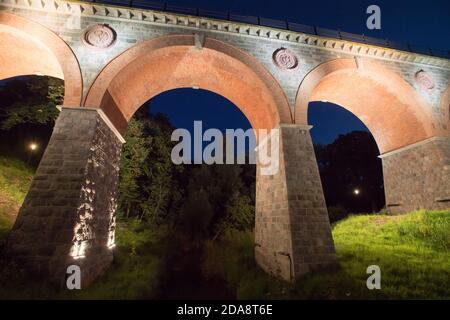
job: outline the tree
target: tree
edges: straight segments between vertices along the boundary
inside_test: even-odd
[[[142,169],[145,165],[149,152],[149,148],[146,137],[144,135],[144,124],[140,121],[134,119],[130,119],[125,137],[126,142],[123,148],[120,166],[119,193],[119,207],[126,213],[126,217],[130,217],[130,211],[135,210],[138,204],[142,199],[141,190],[139,184],[139,178],[142,174]]]
[[[9,130],[14,127],[21,124],[27,123],[47,125],[53,125],[53,124],[59,113],[57,106],[63,104],[64,92],[63,80],[49,77],[41,77],[33,76],[26,81],[22,81],[17,79],[8,81],[0,87],[0,129]]]
[[[209,228],[214,212],[211,204],[209,200],[206,192],[202,189],[198,190],[194,189],[195,190],[190,190],[186,203],[182,210],[181,219],[182,224],[184,227],[186,232],[190,234],[194,238],[198,238],[204,236],[208,234]]]
[[[347,212],[379,211],[384,203],[383,181],[381,161],[378,157],[379,153],[377,145],[370,133],[362,131],[355,131],[344,135],[340,135],[332,144],[315,146],[315,150],[317,158],[326,201],[328,207],[335,207],[337,211],[342,212],[342,207],[347,208]],[[357,195],[353,193],[356,188],[361,192]],[[336,216],[341,217],[343,213],[340,213]]]
[[[225,207],[225,214],[221,220],[217,224],[214,237],[213,239],[215,239],[222,234],[227,230],[233,229],[238,230],[250,230],[254,227],[255,215],[255,208],[252,204],[250,196],[244,194],[240,194],[240,191],[235,191],[227,203]]]
[[[207,235],[225,228],[233,228],[241,230],[253,227],[254,215],[254,187],[255,165],[199,165],[186,166],[173,164],[170,155],[175,143],[171,141],[171,135],[174,129],[167,117],[160,114],[155,115],[150,113],[147,106],[138,110],[130,122],[125,138],[127,142],[122,155],[119,191],[119,206],[126,216],[134,216],[143,221],[156,225],[169,222],[175,226],[181,226],[184,231],[201,235]]]
[[[162,218],[166,217],[171,198],[171,193],[173,186],[173,175],[175,168],[170,156],[173,143],[170,138],[173,128],[170,124],[168,118],[160,114],[152,115],[147,110],[142,111],[139,117],[145,118],[146,134],[150,148],[147,162],[143,169],[144,174],[141,178],[141,182],[145,196],[144,201],[141,202],[142,216],[152,223],[158,223]]]
[[[174,210],[176,206],[170,206],[174,202],[180,203],[180,192],[172,192],[177,183],[172,176],[183,169],[171,163],[170,152],[173,143],[170,138],[173,128],[167,118],[161,114],[153,115],[145,107],[138,110],[130,121],[125,137],[126,142],[121,160],[121,171],[119,185],[119,207],[125,212],[127,217],[131,215],[152,224],[157,224],[168,215],[169,208]]]

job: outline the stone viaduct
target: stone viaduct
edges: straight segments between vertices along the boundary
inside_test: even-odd
[[[56,0],[0,0],[0,79],[23,75],[45,75],[64,79],[65,99],[52,136],[8,240],[7,252],[24,268],[61,285],[64,281],[67,266],[73,264],[81,266],[83,285],[88,285],[104,272],[112,261],[115,242],[115,216],[120,153],[127,122],[142,104],[159,93],[175,88],[196,87],[212,91],[229,99],[245,114],[254,128],[280,128],[280,171],[272,176],[257,175],[256,226],[256,260],[264,270],[288,280],[337,262],[323,192],[308,127],[307,110],[309,101],[329,101],[344,107],[361,119],[370,130],[378,145],[382,157],[387,207],[394,213],[422,208],[437,209],[450,207],[450,63],[448,59],[404,51],[380,45],[362,43],[353,35],[322,30],[321,36],[300,25],[286,29],[257,24],[214,18],[134,7],[124,7],[98,3]]]

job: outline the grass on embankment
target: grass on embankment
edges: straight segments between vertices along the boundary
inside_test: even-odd
[[[101,278],[88,288],[79,291],[75,291],[58,296],[58,298],[81,299],[152,299],[158,294],[158,290],[164,278],[166,267],[166,254],[171,251],[169,247],[171,242],[166,239],[168,234],[167,227],[163,226],[157,229],[148,226],[135,220],[128,221],[118,221],[116,232],[117,237],[113,263],[106,273]]]
[[[302,278],[293,286],[272,278],[259,269],[254,262],[254,237],[252,232],[231,231],[217,241],[207,241],[206,254],[202,269],[207,276],[225,280],[229,288],[241,299],[305,299],[309,298],[328,299],[401,298],[450,299],[450,211],[421,211],[399,216],[375,215],[360,215],[350,217],[333,225],[333,236],[341,269],[337,271],[317,273]],[[65,293],[55,297],[62,298],[120,298],[139,299],[156,297],[162,281],[167,273],[166,258],[175,251],[174,232],[164,227],[154,228],[132,221],[119,221],[117,228],[117,247],[114,254],[116,259],[107,273],[92,286],[79,292]],[[0,247],[10,229],[31,182],[34,171],[22,162],[0,157]],[[368,290],[366,286],[366,267],[374,264],[381,267],[381,290]],[[46,298],[31,289],[27,292],[13,286],[11,293],[2,287],[0,298]]]
[[[164,240],[168,233],[166,226],[156,229],[130,219],[129,221],[119,221],[117,227],[117,247],[114,253],[114,262],[106,274],[90,287],[79,292],[64,293],[55,295],[51,290],[43,295],[37,288],[21,286],[6,288],[4,284],[0,294],[0,298],[4,299],[25,298],[84,298],[89,299],[93,298],[104,299],[124,298],[133,299],[151,298],[158,293],[158,289],[165,273],[165,255],[171,251],[171,242]],[[22,161],[0,156],[0,250],[1,250],[12,227],[31,183],[35,171]],[[0,280],[11,279],[10,274],[0,274]]]
[[[391,299],[434,299],[439,298],[450,299],[450,211],[420,211],[400,216],[372,215],[351,216],[333,226],[333,234],[338,258],[341,268],[337,270],[313,274],[302,278],[294,285],[290,286],[266,275],[255,264],[253,258],[253,234],[249,232],[231,232],[218,242],[208,242],[207,247],[207,258],[204,267],[205,273],[210,276],[226,279],[231,290],[236,290],[238,299],[259,299],[263,298],[288,299],[364,299],[368,298]],[[381,269],[381,290],[367,290],[366,283],[368,276],[365,271],[369,265],[378,265]]]
[[[90,286],[81,290],[70,290],[55,291],[55,288],[49,287],[44,283],[30,283],[13,269],[0,269],[0,299],[104,299],[152,299],[159,293],[159,289],[166,274],[166,254],[172,250],[171,243],[166,238],[169,233],[165,226],[157,229],[149,227],[135,220],[117,222],[117,231],[116,248],[114,252],[114,260],[106,273]]]
[[[0,245],[3,243],[15,220],[19,209],[30,186],[34,172],[34,170],[20,160],[11,159],[0,156]]]

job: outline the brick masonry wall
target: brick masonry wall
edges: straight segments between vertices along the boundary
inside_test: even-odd
[[[450,209],[450,139],[446,138],[434,138],[382,157],[383,170],[386,199],[386,203],[389,209],[393,213],[397,213],[406,212],[419,209]]]
[[[67,265],[74,264],[81,266],[82,286],[86,286],[102,273],[112,260],[112,252],[108,247],[109,238],[113,235],[115,223],[115,206],[121,143],[101,118],[96,110],[63,109],[56,122],[53,133],[17,219],[8,239],[7,252],[26,273],[32,272],[36,280],[45,277],[60,286],[64,283]]]
[[[314,151],[308,127],[296,125],[281,125],[280,130],[280,170],[274,175],[260,175],[261,169],[259,165],[257,171],[256,196],[255,254],[258,264],[266,271],[287,280],[291,280],[311,271],[327,266],[336,264],[336,258],[329,220]]]
[[[364,57],[376,61],[391,70],[397,73],[418,91],[421,96],[431,105],[436,118],[440,118],[439,107],[439,102],[442,95],[450,83],[450,69],[428,63],[417,63],[409,61],[414,58],[414,54],[396,52],[407,57],[401,60],[382,56],[382,48],[370,47],[369,54],[357,52],[357,46],[352,46],[351,42],[345,43],[344,47],[355,47],[354,50],[347,51],[339,49],[341,44],[331,47],[332,40],[320,47],[316,44],[326,42],[327,38],[309,41],[310,36],[299,34],[295,37],[287,38],[287,32],[258,26],[259,33],[267,36],[257,35],[250,25],[241,25],[234,23],[229,23],[233,31],[207,29],[201,24],[189,23],[185,25],[174,23],[172,19],[182,19],[175,14],[167,14],[168,19],[162,18],[151,21],[147,18],[143,18],[142,12],[138,9],[129,10],[124,8],[119,16],[117,9],[109,9],[109,15],[101,10],[108,6],[96,4],[97,14],[92,13],[92,4],[83,4],[83,11],[80,3],[70,2],[70,9],[64,6],[65,1],[60,1],[57,10],[53,9],[53,0],[45,0],[46,10],[36,5],[27,6],[25,1],[18,5],[13,5],[11,0],[0,0],[0,9],[20,15],[42,24],[55,32],[70,45],[79,61],[83,76],[85,93],[98,74],[108,62],[121,53],[140,42],[171,34],[189,34],[198,33],[219,40],[237,47],[255,57],[267,68],[280,84],[287,96],[289,103],[294,107],[298,88],[301,82],[308,73],[322,63],[335,59],[344,58]],[[89,49],[81,41],[86,30],[89,26],[105,23],[109,25],[117,32],[117,41],[113,47],[101,51]],[[299,67],[293,72],[277,69],[272,60],[273,51],[281,47],[287,48],[297,55],[299,59]],[[415,73],[422,69],[429,73],[434,79],[436,83],[435,90],[428,92],[421,89],[414,79]],[[248,34],[241,31],[248,29]],[[302,40],[295,40],[299,35]],[[224,21],[215,21],[220,24]]]

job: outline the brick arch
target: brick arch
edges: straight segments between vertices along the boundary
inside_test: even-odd
[[[444,135],[450,136],[450,85],[444,92],[442,95],[440,102],[440,110],[441,124],[442,128],[444,131]]]
[[[347,109],[360,119],[369,128],[377,143],[381,153],[385,153],[422,140],[438,134],[438,127],[433,116],[431,107],[422,98],[407,82],[394,72],[368,60],[342,59],[337,59],[319,65],[306,76],[300,85],[297,95],[295,109],[295,122],[299,124],[307,124],[308,103],[312,101],[328,101],[339,105]]]
[[[4,79],[17,76],[26,75],[45,75],[63,79],[65,84],[65,90],[64,105],[71,106],[80,106],[82,94],[82,78],[80,68],[77,59],[69,46],[55,33],[43,26],[37,23],[16,15],[0,11],[0,79]]]
[[[110,62],[100,73],[89,90],[83,106],[102,109],[121,134],[127,126],[127,122],[138,108],[148,100],[160,93],[171,89],[189,87],[197,87],[217,93],[225,97],[239,107],[254,128],[272,128],[280,123],[292,123],[290,111],[286,96],[277,82],[269,72],[252,56],[232,46],[211,38],[206,38],[201,48],[195,46],[195,37],[191,35],[171,35],[143,42],[129,49]]]

